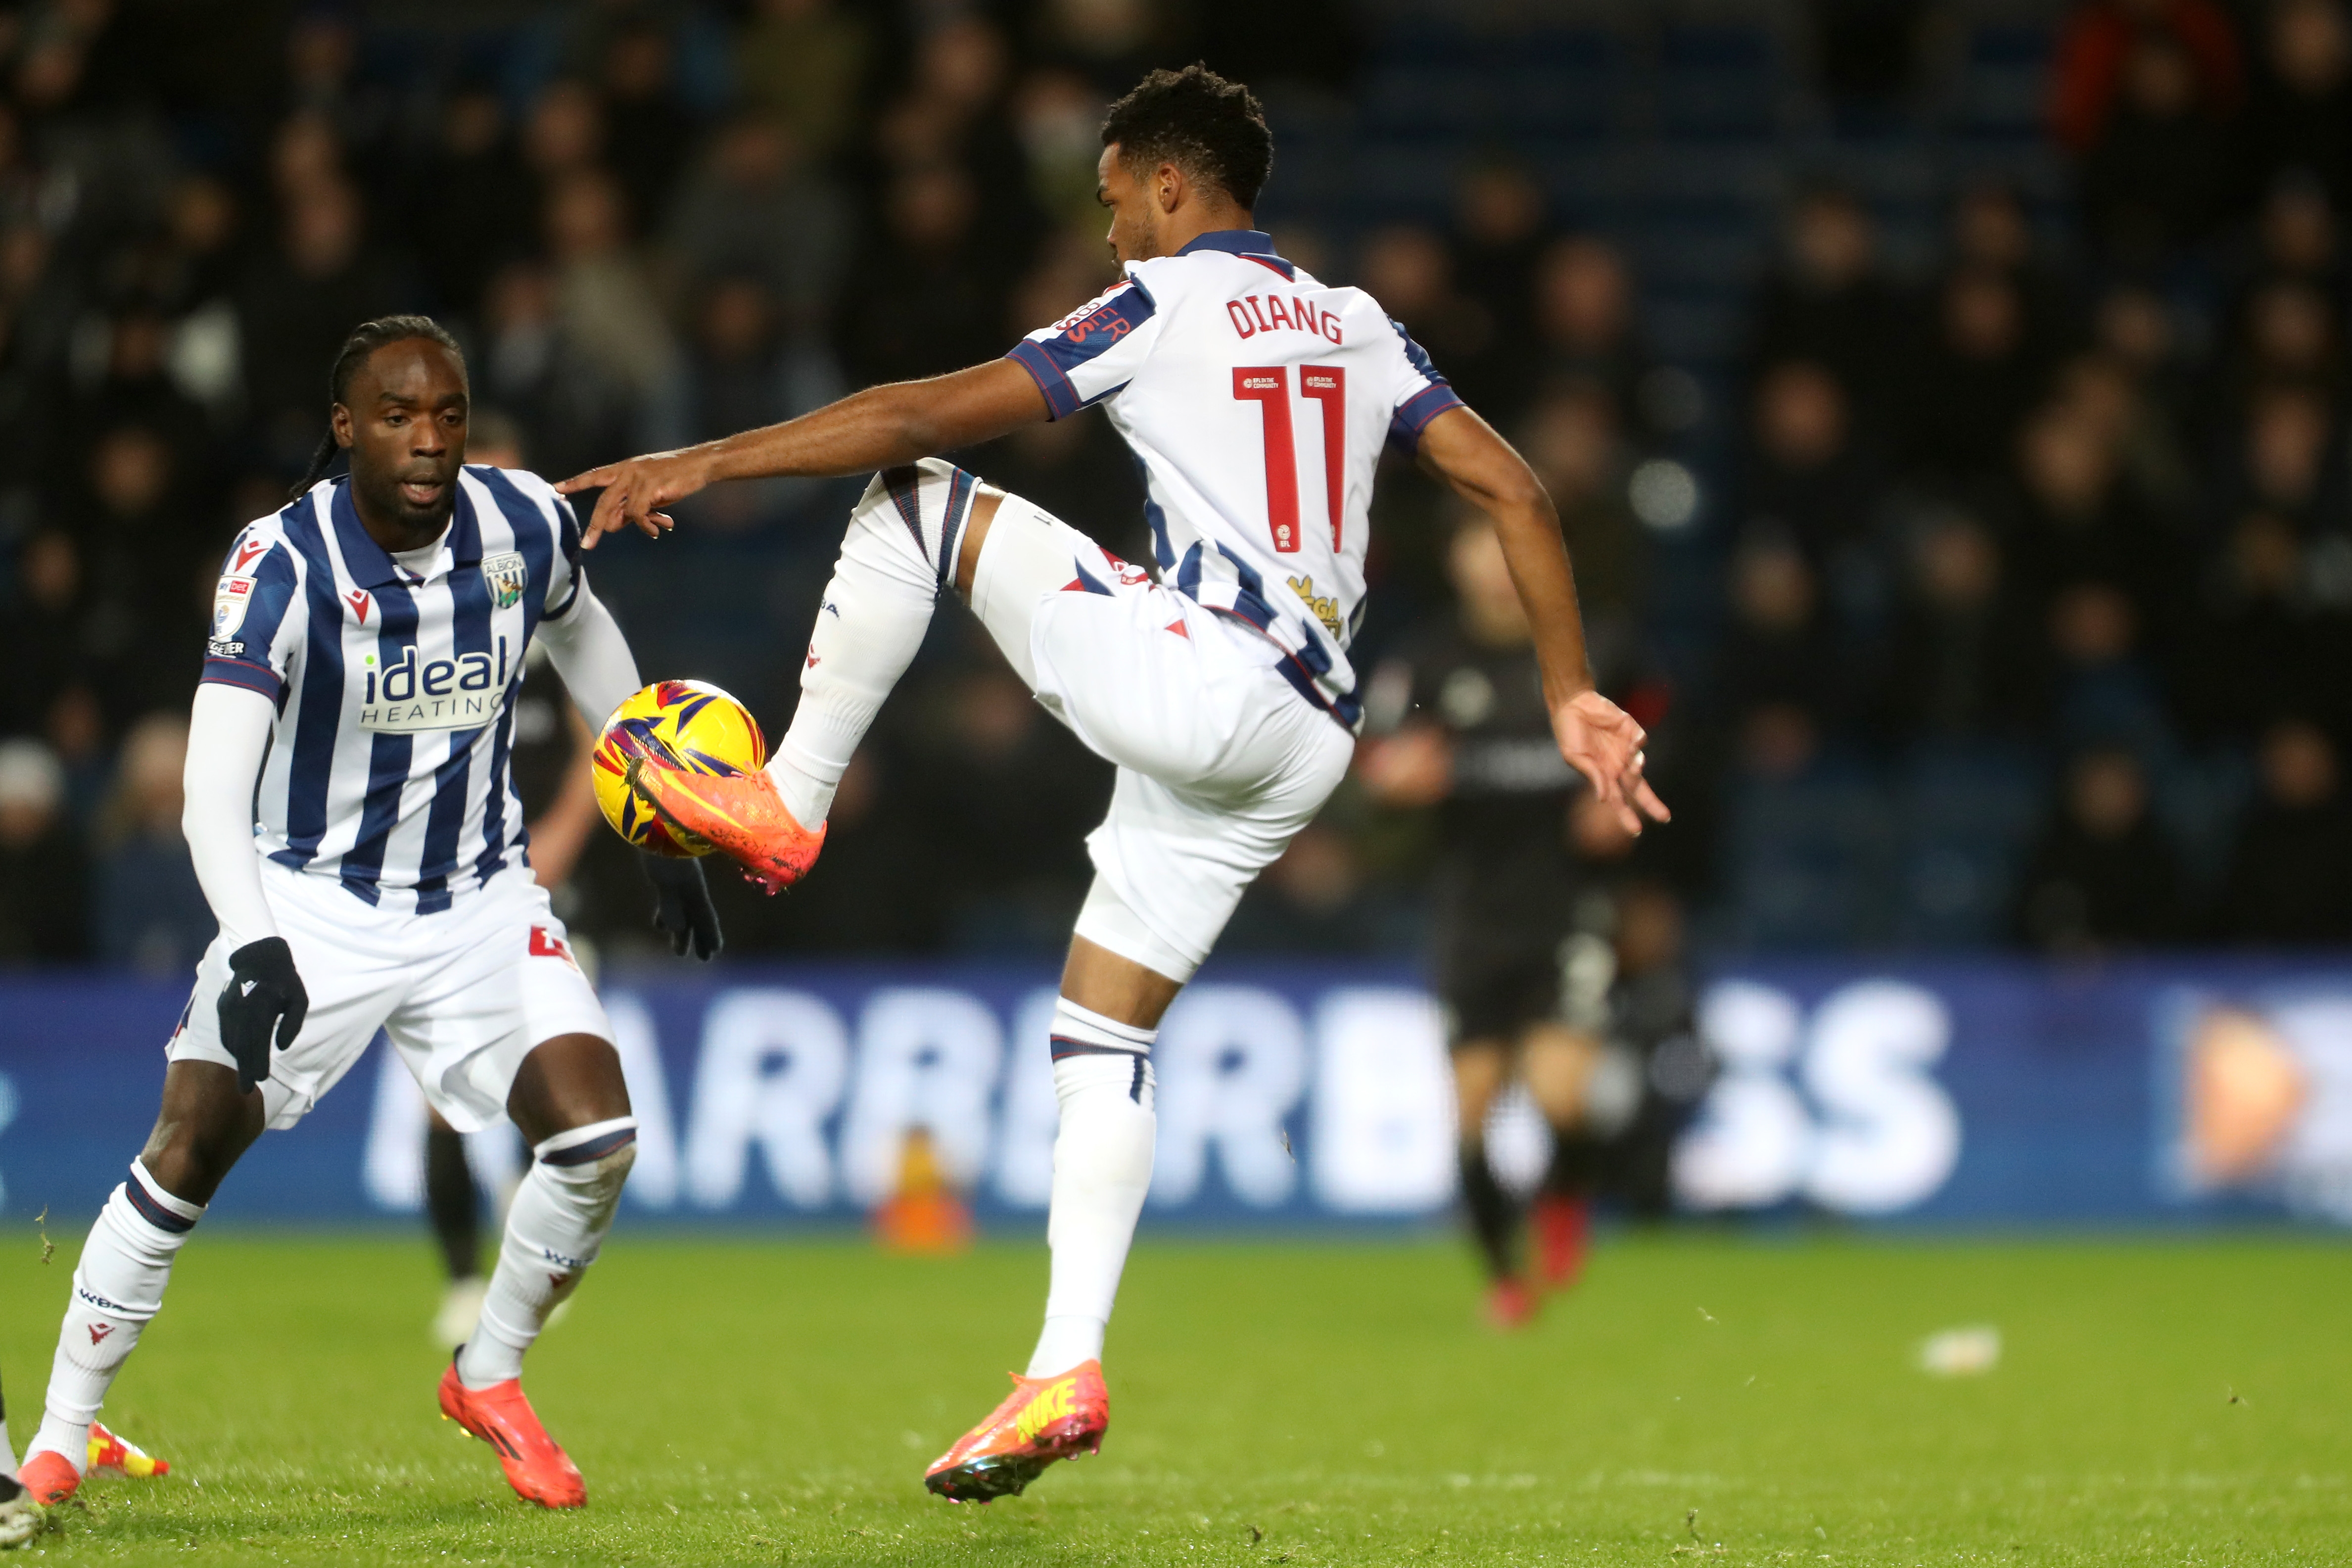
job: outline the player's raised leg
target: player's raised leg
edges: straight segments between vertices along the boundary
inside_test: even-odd
[[[590,1034],[566,1034],[541,1042],[522,1061],[508,1100],[509,1114],[532,1145],[535,1161],[516,1192],[475,1331],[441,1379],[439,1397],[442,1412],[498,1450],[505,1475],[519,1495],[550,1508],[580,1507],[587,1498],[577,1467],[546,1432],[520,1385],[522,1359],[555,1309],[571,1296],[602,1248],[635,1154],[636,1130],[617,1053],[608,1041]]]
[[[173,1262],[227,1172],[264,1128],[263,1093],[240,1090],[236,1070],[210,1061],[181,1059],[169,1064],[158,1121],[147,1144],[103,1207],[77,1265],[45,1403],[44,1418],[18,1476],[37,1502],[50,1506],[73,1495],[89,1465],[91,1427],[108,1389],[160,1306]]]
[[[800,703],[764,773],[724,778],[667,767],[651,755],[632,774],[642,795],[672,823],[717,845],[772,892],[801,879],[818,856],[834,793],[857,745],[923,640],[937,601],[954,581],[964,536],[982,492],[971,475],[940,459],[928,459],[876,475],[851,513],[840,556],[824,595],[804,658]]]

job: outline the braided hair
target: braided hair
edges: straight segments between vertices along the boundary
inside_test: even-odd
[[[362,322],[346,339],[334,360],[330,379],[331,405],[343,404],[352,377],[374,352],[392,343],[413,339],[425,339],[444,347],[464,366],[463,350],[451,333],[428,316],[404,313]],[[327,474],[340,449],[331,423],[300,481],[290,493],[289,499],[300,497]]]

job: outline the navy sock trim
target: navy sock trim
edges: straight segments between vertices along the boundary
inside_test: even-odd
[[[605,1157],[635,1141],[638,1130],[633,1126],[614,1130],[593,1139],[537,1156],[541,1163],[566,1167],[587,1163]]]
[[[1071,1057],[1092,1055],[1129,1056],[1136,1058],[1139,1071],[1147,1053],[1136,1049],[1103,1045],[1056,1035],[1049,1037],[1052,1058],[1056,1061]]]
[[[135,1176],[123,1184],[132,1205],[142,1217],[157,1228],[171,1234],[184,1235],[193,1230],[195,1221],[160,1204],[144,1189],[143,1185]]]

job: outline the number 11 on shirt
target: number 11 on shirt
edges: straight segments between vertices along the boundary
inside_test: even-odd
[[[1292,425],[1287,366],[1234,368],[1233,396],[1237,400],[1258,402],[1262,414],[1268,519],[1275,549],[1285,553],[1299,550],[1297,468]],[[1321,404],[1326,490],[1333,550],[1340,549],[1344,510],[1345,432],[1345,369],[1338,366],[1305,366],[1300,369],[1300,394]]]

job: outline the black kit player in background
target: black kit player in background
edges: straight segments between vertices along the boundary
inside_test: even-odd
[[[1434,980],[1445,1012],[1457,1106],[1461,1182],[1471,1228],[1488,1275],[1487,1313],[1499,1327],[1516,1326],[1534,1313],[1541,1290],[1572,1285],[1583,1261],[1592,1198],[1603,1182],[1643,1212],[1664,1207],[1666,1149],[1706,1084],[1682,976],[1680,906],[1664,886],[1632,877],[1628,863],[1636,842],[1591,797],[1553,742],[1528,626],[1491,523],[1474,513],[1458,521],[1446,554],[1457,607],[1414,635],[1373,675],[1358,773],[1375,800],[1395,807],[1434,807]],[[1490,1110],[1516,1078],[1551,1129],[1554,1150],[1527,1215],[1536,1241],[1531,1269],[1518,1266],[1520,1205],[1495,1173],[1485,1142]]]

